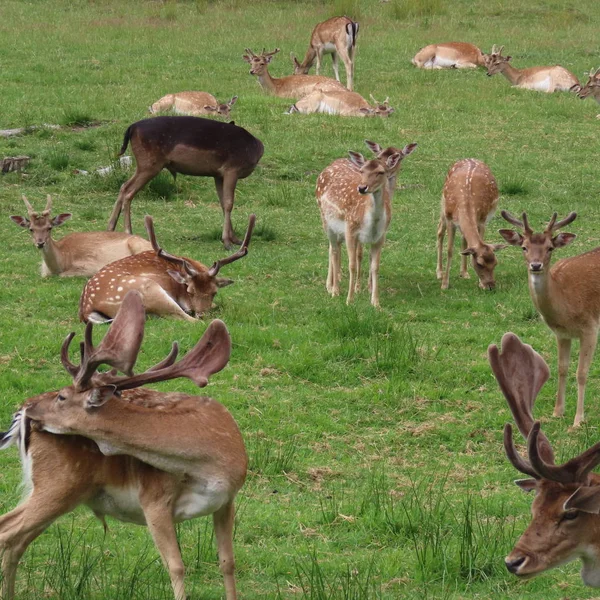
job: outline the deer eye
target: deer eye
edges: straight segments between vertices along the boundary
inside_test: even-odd
[[[67,398],[65,396],[59,393],[57,396],[57,400],[59,401],[63,401]]]
[[[565,512],[562,518],[565,520],[572,520],[576,519],[579,515],[579,511],[575,510]]]
[[[526,252],[528,251],[527,247],[523,246],[522,245],[522,249],[525,253]]]

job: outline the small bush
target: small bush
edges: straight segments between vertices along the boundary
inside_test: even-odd
[[[79,140],[75,142],[74,146],[79,149],[83,151],[90,152],[95,150],[96,149],[96,145],[93,141],[89,140]]]
[[[60,120],[61,125],[68,127],[86,127],[96,122],[96,119],[88,114],[78,109],[67,108],[64,111]]]

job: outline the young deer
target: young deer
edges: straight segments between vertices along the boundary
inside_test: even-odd
[[[51,236],[52,229],[61,225],[72,217],[71,213],[63,213],[51,218],[52,199],[48,194],[46,207],[41,214],[35,211],[25,196],[21,196],[27,209],[28,217],[14,215],[9,218],[19,226],[28,229],[32,234],[34,244],[42,251],[41,276],[58,275],[63,277],[80,276],[90,277],[107,264],[124,257],[135,255],[152,249],[152,245],[141,237],[124,233],[107,231],[72,233],[55,242]]]
[[[591,96],[600,104],[600,68],[595,70],[590,70],[588,80],[584,86],[574,85],[571,91],[575,91],[580,99],[584,99]],[[595,117],[600,119],[600,114]]]
[[[329,240],[329,264],[326,289],[333,296],[339,295],[341,244],[345,240],[348,253],[350,277],[347,304],[351,303],[355,292],[359,291],[360,281],[360,266],[364,244],[371,244],[371,253],[368,286],[371,293],[371,305],[379,307],[378,275],[381,252],[392,215],[391,201],[394,190],[390,180],[394,181],[402,160],[415,149],[416,144],[410,144],[401,151],[395,151],[384,158],[378,158],[368,161],[359,153],[350,152],[350,160],[338,159],[321,172],[317,180],[316,193],[324,230]]]
[[[473,44],[461,42],[452,42],[448,43],[436,44],[429,45],[421,49],[414,57],[411,62],[415,67],[426,69],[463,68],[474,68],[486,66],[487,55],[483,54],[479,48]]]
[[[211,308],[215,296],[220,288],[232,284],[234,280],[217,277],[222,266],[229,264],[247,255],[255,220],[255,215],[250,215],[248,228],[240,249],[231,256],[217,261],[209,268],[197,261],[186,257],[179,257],[166,253],[156,242],[152,218],[146,217],[146,226],[153,250],[109,264],[88,281],[81,295],[79,307],[79,319],[85,322],[100,323],[109,321],[116,315],[123,300],[128,291],[135,290],[140,292],[146,312],[161,315],[167,315],[193,322]]]
[[[536,235],[530,227],[525,212],[522,222],[503,210],[502,215],[508,222],[522,229],[522,233],[507,229],[500,230],[500,234],[509,244],[522,247],[529,274],[529,288],[532,301],[545,322],[556,336],[558,347],[558,392],[553,416],[563,416],[565,409],[565,394],[572,338],[580,339],[579,363],[577,371],[578,393],[577,409],[574,423],[577,427],[584,419],[584,399],[588,372],[595,350],[600,324],[600,248],[558,262],[550,269],[553,250],[569,245],[577,237],[570,233],[554,234],[577,218],[575,211],[557,223],[555,213],[543,232]]]
[[[135,174],[122,185],[108,224],[108,230],[114,230],[122,209],[124,213],[125,230],[131,234],[131,201],[138,191],[165,168],[175,177],[177,173],[196,176],[213,176],[224,217],[222,240],[227,250],[241,242],[234,233],[231,217],[237,180],[250,176],[265,151],[263,144],[246,130],[233,124],[197,117],[175,116],[162,116],[136,122],[126,130],[120,154],[124,153],[129,143],[137,162]]]
[[[294,64],[294,75],[307,75],[316,60],[316,75],[320,74],[321,61],[324,54],[331,54],[335,78],[339,83],[338,55],[341,59],[346,71],[347,89],[353,91],[354,69],[354,60],[359,24],[344,16],[331,18],[316,25],[312,32],[310,42],[304,59],[301,64],[292,53],[291,57]]]
[[[557,91],[568,91],[575,86],[579,86],[579,82],[575,75],[559,65],[548,67],[534,67],[522,69],[516,69],[510,64],[511,56],[501,56],[504,45],[498,49],[494,46],[487,62],[487,75],[491,76],[500,73],[510,81],[513,86],[538,91],[549,93]]]
[[[246,54],[242,58],[251,65],[250,74],[257,76],[260,84],[264,90],[270,94],[280,97],[287,98],[300,98],[314,91],[318,88],[323,91],[349,91],[341,83],[333,79],[321,76],[299,75],[294,75],[277,78],[272,78],[268,71],[268,66],[272,59],[273,55],[279,52],[279,47],[272,52],[265,52],[265,50],[259,55],[255,55],[250,49],[246,49]]]
[[[502,339],[502,353],[495,345],[489,346],[488,353],[493,372],[508,403],[517,427],[527,442],[528,460],[521,456],[515,447],[510,424],[506,425],[504,431],[504,446],[508,459],[517,470],[529,477],[514,482],[525,492],[535,491],[530,524],[505,560],[506,568],[516,576],[525,579],[579,558],[583,561],[581,576],[586,585],[600,588],[600,476],[591,472],[600,462],[600,444],[596,444],[578,456],[561,465],[556,465],[551,445],[540,429],[540,423],[533,420],[533,407],[537,395],[549,376],[549,369],[543,358],[528,345],[522,343],[516,335],[507,332]]]
[[[479,288],[484,289],[495,289],[494,270],[497,263],[495,253],[507,246],[500,244],[489,244],[483,241],[486,224],[493,216],[497,206],[499,195],[496,181],[489,167],[481,161],[471,158],[458,161],[450,168],[445,181],[442,195],[441,212],[437,235],[437,278],[442,280],[441,289],[448,289],[455,234],[457,227],[462,234],[461,268],[460,277],[469,278],[467,267],[467,257],[471,255],[473,267],[479,279]],[[448,233],[447,264],[444,272],[442,259],[444,235],[447,229]]]
[[[387,117],[394,112],[394,108],[389,106],[389,97],[382,103],[378,102],[371,96],[374,105],[372,107],[359,93],[346,91],[324,92],[320,90],[317,90],[305,96],[290,107],[288,114],[297,113],[305,114],[322,113],[342,116],[363,117],[372,116]]]
[[[176,536],[175,523],[212,514],[221,570],[223,575],[227,600],[236,600],[233,547],[234,500],[246,477],[247,457],[242,437],[234,419],[224,406],[212,399],[178,392],[160,392],[141,387],[146,384],[182,377],[190,379],[200,387],[207,385],[209,377],[227,366],[232,345],[227,330],[222,321],[213,321],[195,347],[176,363],[177,343],[166,359],[144,373],[133,375],[132,371],[142,342],[145,317],[140,295],[130,291],[108,333],[97,348],[93,347],[91,324],[87,327],[79,367],[70,362],[68,349],[74,333],[66,338],[61,351],[62,364],[73,379],[73,385],[29,399],[15,415],[9,431],[0,436],[0,449],[16,444],[23,467],[23,482],[28,495],[20,505],[0,518],[0,548],[4,550],[2,600],[13,600],[18,563],[29,544],[55,520],[83,503],[103,522],[106,516],[148,527],[170,577],[175,600],[185,600],[184,567]],[[103,364],[113,367],[113,371],[100,373],[96,369]],[[79,427],[86,430],[85,438],[76,433]]]
[[[219,103],[214,96],[205,92],[189,91],[172,94],[167,94],[151,105],[148,111],[152,114],[159,112],[171,111],[177,114],[195,116],[216,115],[229,120],[231,109],[236,102],[238,97],[234,96],[226,103]]]

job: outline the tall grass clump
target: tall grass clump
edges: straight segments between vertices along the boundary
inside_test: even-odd
[[[400,20],[404,20],[418,18],[427,18],[439,15],[445,14],[445,9],[443,0],[393,0],[390,4],[390,12],[393,18]]]
[[[76,108],[65,108],[60,118],[60,124],[66,127],[86,127],[97,122],[95,118],[86,112]]]
[[[68,168],[70,160],[69,156],[67,152],[58,148],[54,148],[56,149],[51,150],[47,157],[48,164],[53,170],[58,171],[62,171]]]

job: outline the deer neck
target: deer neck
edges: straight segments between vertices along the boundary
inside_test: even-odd
[[[521,70],[514,68],[510,63],[506,63],[502,71],[501,70],[502,75],[508,79],[512,85],[517,85],[521,76]]]
[[[315,61],[316,57],[316,52],[315,50],[311,45],[307,50],[306,54],[300,66],[304,69],[310,69],[313,65]]]
[[[468,247],[475,248],[483,244],[483,241],[480,236],[478,227],[478,223],[474,213],[474,211],[461,211],[459,215],[458,224],[462,234],[467,243]]]
[[[58,274],[64,270],[60,254],[59,248],[55,241],[50,237],[42,249],[43,266],[42,267],[43,272],[47,274]]]
[[[600,587],[600,557],[599,553],[600,549],[595,544],[585,548],[581,557],[583,564],[581,571],[581,575],[582,579],[587,586],[596,587]]]
[[[559,286],[554,285],[554,281],[549,266],[540,273],[533,273],[529,271],[528,278],[530,293],[532,300],[534,304],[546,323],[551,327],[555,320],[556,314],[556,306],[560,304],[558,297],[562,294]]]
[[[258,75],[258,79],[261,86],[267,91],[273,94],[277,92],[278,88],[277,83],[278,80],[273,78],[266,68],[263,74]]]

